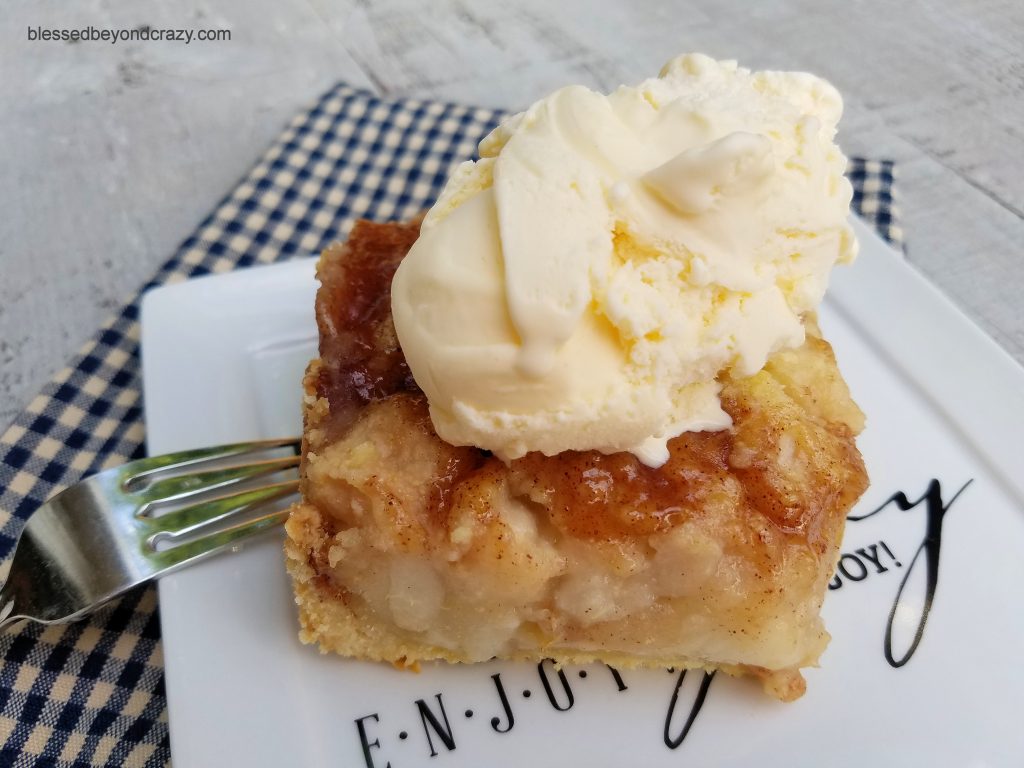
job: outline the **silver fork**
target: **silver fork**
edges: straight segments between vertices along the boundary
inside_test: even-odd
[[[71,622],[136,586],[223,551],[237,548],[243,539],[281,524],[288,514],[278,503],[296,492],[300,442],[296,438],[248,442],[181,452],[139,460],[96,474],[55,495],[32,514],[19,538],[7,580],[0,589],[0,629],[22,618],[48,624]]]

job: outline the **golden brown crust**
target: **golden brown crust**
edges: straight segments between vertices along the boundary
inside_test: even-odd
[[[354,230],[349,245],[326,250],[320,264],[321,359],[312,362],[305,377],[303,501],[291,510],[286,551],[302,622],[301,638],[327,651],[401,664],[430,659],[468,661],[493,655],[568,663],[602,661],[620,666],[704,667],[760,677],[770,694],[788,701],[804,692],[799,667],[814,664],[827,639],[817,614],[837,556],[846,512],[866,487],[866,473],[853,439],[864,421],[839,374],[831,349],[809,317],[805,345],[778,354],[753,378],[723,381],[722,403],[735,422],[727,432],[684,434],[670,442],[670,461],[654,471],[629,455],[571,451],[552,458],[532,453],[508,466],[481,450],[449,446],[434,434],[425,400],[407,374],[385,302],[351,291],[381,291],[415,235],[415,225],[361,225]]]

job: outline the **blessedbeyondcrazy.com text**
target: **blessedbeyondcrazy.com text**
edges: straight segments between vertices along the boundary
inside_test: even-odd
[[[231,41],[231,31],[227,29],[161,28],[142,26],[134,28],[100,28],[91,25],[82,28],[28,27],[27,36],[28,41],[102,42],[110,43],[143,41],[148,42],[178,42],[189,44],[194,41],[208,42],[213,41]]]

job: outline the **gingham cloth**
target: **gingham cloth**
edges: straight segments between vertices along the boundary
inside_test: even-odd
[[[311,109],[297,116],[265,155],[142,290],[192,277],[313,253],[345,235],[358,217],[390,221],[414,216],[435,198],[453,164],[474,154],[476,144],[505,114],[499,111],[411,99],[386,100],[339,83]],[[29,623],[0,635],[0,766],[163,766],[170,759],[160,631],[155,589],[138,589],[86,621],[44,629]],[[29,404],[0,439],[0,573],[5,577],[16,540],[25,520],[41,502],[83,476],[143,455],[144,429],[140,399],[139,340],[139,294],[89,340],[78,355]],[[855,190],[854,207],[892,243],[902,245],[892,196],[893,163],[853,158],[848,171]]]

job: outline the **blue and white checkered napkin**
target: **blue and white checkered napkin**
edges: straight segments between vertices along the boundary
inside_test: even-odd
[[[410,99],[388,100],[338,84],[310,110],[297,116],[256,166],[197,229],[142,290],[191,277],[312,253],[345,236],[356,219],[392,220],[413,217],[435,198],[453,164],[474,154],[476,144],[505,114],[498,111]],[[43,629],[31,624],[0,635],[0,766],[163,766],[170,758],[156,591],[150,587],[135,591],[85,622]],[[139,296],[135,296],[29,404],[0,439],[0,558],[8,559],[24,521],[41,502],[83,476],[143,455],[144,428],[141,420],[139,364]],[[892,197],[893,169],[891,162],[853,158],[849,172],[855,191],[854,206],[888,241],[901,245]]]

